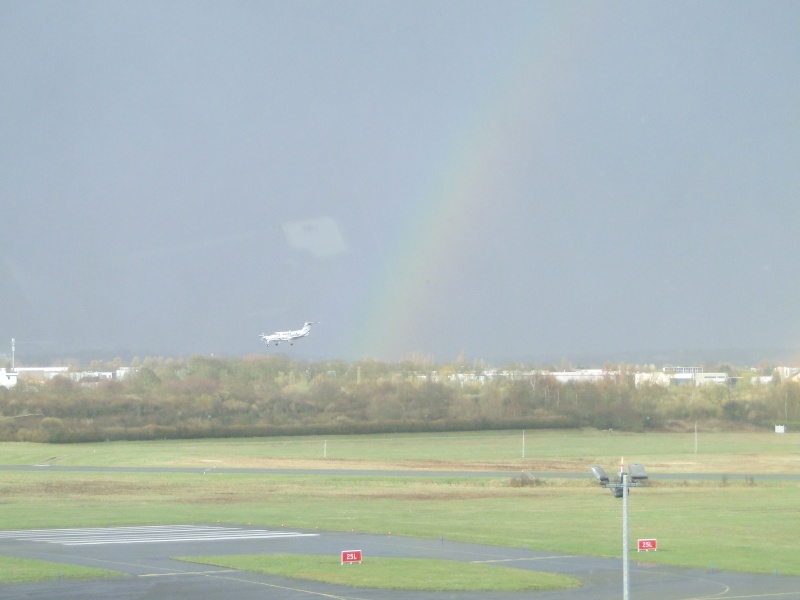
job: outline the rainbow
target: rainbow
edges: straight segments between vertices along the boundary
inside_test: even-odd
[[[506,169],[518,167],[521,142],[525,142],[524,161],[536,160],[530,154],[530,139],[544,120],[551,118],[557,107],[549,106],[548,81],[560,81],[560,67],[570,56],[570,48],[575,48],[574,39],[597,15],[584,4],[547,9],[550,13],[542,16],[542,7],[531,2],[532,7],[521,18],[525,21],[524,34],[508,54],[511,58],[500,65],[493,90],[470,114],[456,138],[446,141],[443,164],[433,165],[425,187],[417,197],[409,200],[409,218],[400,228],[391,252],[367,293],[367,311],[348,354],[357,359],[400,360],[416,353],[429,354],[415,340],[417,331],[425,325],[439,282],[463,268],[459,262],[471,242],[492,243],[481,232],[482,218],[503,208],[502,177]],[[456,356],[434,357],[438,360],[455,360]]]

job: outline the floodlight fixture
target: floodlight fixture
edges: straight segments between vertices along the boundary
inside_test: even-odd
[[[636,463],[632,463],[634,464],[629,464],[629,471],[631,482],[636,483],[644,483],[648,480],[648,476],[645,469],[643,465]]]
[[[609,483],[609,479],[606,473],[602,467],[598,466],[591,466],[591,470],[596,479],[603,485]]]

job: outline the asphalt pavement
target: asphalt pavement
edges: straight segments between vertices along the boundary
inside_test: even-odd
[[[517,600],[535,598],[539,600],[618,600],[622,594],[621,561],[472,544],[397,536],[253,527],[214,524],[205,526],[173,526],[0,531],[0,554],[106,568],[121,572],[119,578],[74,582],[60,579],[49,583],[0,584],[0,597],[11,599],[108,600],[174,599],[201,600],[222,598],[296,600],[316,598],[351,600],[434,600],[456,599]],[[361,549],[365,562],[372,557],[421,558],[465,561],[568,574],[582,580],[581,588],[552,592],[520,593],[429,593],[355,588],[258,574],[180,561],[175,557],[207,555],[293,553],[339,556],[343,550]],[[647,563],[646,556],[630,562],[630,597],[652,600],[748,599],[800,600],[800,576],[758,575],[666,567]],[[356,565],[345,565],[340,568],[360,568]]]

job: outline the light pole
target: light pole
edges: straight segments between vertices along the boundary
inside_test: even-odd
[[[623,600],[629,600],[629,556],[628,511],[628,498],[631,487],[641,487],[645,486],[648,478],[645,469],[641,464],[635,463],[629,465],[628,474],[624,468],[624,460],[621,460],[618,482],[611,482],[602,467],[592,466],[591,471],[602,487],[610,489],[616,498],[622,498],[622,539],[623,579]]]

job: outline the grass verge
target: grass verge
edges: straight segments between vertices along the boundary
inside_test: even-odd
[[[179,560],[261,573],[355,587],[416,591],[455,592],[459,591],[516,592],[569,589],[580,585],[579,580],[564,575],[504,567],[444,560],[385,558],[378,557],[366,558],[361,564],[341,565],[337,557],[317,555],[270,554],[266,555],[247,555],[183,557]]]
[[[60,579],[95,579],[100,578],[123,577],[122,573],[103,569],[83,566],[14,557],[0,556],[0,583],[17,583],[35,581],[44,581]]]

